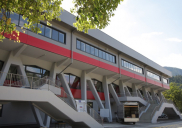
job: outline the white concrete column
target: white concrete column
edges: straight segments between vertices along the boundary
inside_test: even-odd
[[[86,76],[86,72],[84,71],[82,71],[81,80],[81,98],[83,101],[84,99],[87,104],[87,89]]]
[[[69,86],[63,73],[62,73],[58,75],[62,84],[63,87],[66,93],[69,95],[68,98],[73,107],[76,109],[76,104],[73,96]]]
[[[124,85],[122,80],[120,80],[119,83],[119,88],[121,96],[125,96],[125,92]]]
[[[113,97],[117,105],[117,106],[121,105],[121,104],[117,95],[114,89],[112,84],[109,84],[109,90]]]
[[[112,122],[112,115],[110,103],[109,91],[108,86],[107,78],[105,75],[103,78],[103,87],[105,99],[105,108],[108,109],[109,109],[109,122]]]
[[[93,94],[96,101],[98,105],[101,109],[104,109],[104,107],[98,94],[96,89],[95,88],[94,84],[93,84],[92,80],[87,80],[89,86],[92,93]]]
[[[31,108],[32,106],[32,111],[34,115],[35,119],[37,123],[40,127],[44,127],[44,124],[40,113],[39,109],[32,105]]]
[[[158,91],[158,94],[161,101],[163,98],[162,92],[160,91]]]
[[[154,90],[155,89],[151,89],[151,94],[153,99],[156,98]]]
[[[20,74],[26,77],[27,77],[25,71],[20,57],[18,56],[14,56],[13,52],[12,50],[9,54],[9,56],[5,62],[2,69],[2,72],[4,72],[0,77],[0,86],[3,86],[4,82],[6,78],[6,76],[8,72],[11,65],[12,64],[19,66],[18,67],[19,73],[22,73]],[[28,79],[24,79],[27,87],[28,86],[30,85],[28,81]]]
[[[147,101],[148,99],[148,97],[147,92],[145,87],[143,85],[142,89],[143,95],[144,96]]]
[[[135,84],[132,84],[132,96],[137,96],[137,89]]]
[[[57,66],[55,62],[52,64],[52,66],[50,72],[50,76],[52,79],[56,79],[56,72],[57,74],[56,69]]]

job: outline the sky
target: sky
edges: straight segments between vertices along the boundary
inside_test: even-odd
[[[102,31],[106,33],[117,40],[126,45],[150,59],[158,64],[162,66],[176,67],[182,69],[182,13],[181,15],[182,9],[182,0],[124,0],[118,7],[115,12],[115,16],[111,18],[110,24],[104,29]],[[70,8],[73,7],[72,0],[64,0],[62,6],[65,10],[70,11]]]

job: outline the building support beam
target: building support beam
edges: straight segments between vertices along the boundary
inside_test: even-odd
[[[58,62],[56,62],[57,67],[59,67],[63,65],[71,59],[69,58],[67,58]]]
[[[17,66],[18,68],[18,73],[23,76],[26,77],[26,75],[22,62],[20,57],[18,56],[19,57],[14,57],[13,52],[12,50],[9,54],[9,56],[5,62],[2,69],[2,73],[0,77],[0,86],[3,86],[5,80],[8,72],[11,65],[12,64]],[[28,83],[28,79],[23,79],[23,82],[27,85],[25,86],[30,86],[29,81]]]
[[[83,101],[84,99],[87,104],[87,89],[86,76],[86,72],[84,71],[82,71],[81,78],[81,98]]]
[[[143,94],[146,100],[148,100],[148,97],[147,92],[145,87],[143,85],[142,90]]]
[[[69,95],[68,98],[72,106],[76,109],[76,104],[73,96],[69,86],[63,73],[60,73],[58,76],[66,93]]]
[[[92,80],[87,80],[89,86],[92,93],[93,94],[96,101],[98,105],[101,109],[104,109],[104,107],[98,94],[96,89],[95,88],[94,84],[93,84]]]
[[[117,105],[118,106],[122,104],[120,102],[118,96],[115,91],[112,84],[109,84],[109,90],[113,97]]]
[[[119,83],[119,88],[121,97],[125,96],[125,92],[124,85],[122,80],[120,80]]]
[[[132,96],[138,97],[136,96],[138,96],[137,93],[137,89],[135,84],[132,84]]]
[[[108,109],[109,109],[109,122],[112,122],[112,115],[110,103],[109,91],[108,86],[107,78],[105,75],[103,78],[103,87],[105,99],[105,108]]]
[[[52,65],[50,72],[50,76],[53,80],[56,79],[56,64],[55,61]]]
[[[50,126],[51,117],[46,114],[45,113],[44,123],[45,127],[49,128]]]
[[[88,74],[95,71],[97,68],[98,70],[98,67],[94,67],[94,68],[86,70],[86,74]]]
[[[39,109],[32,105],[31,104],[33,114],[34,114],[35,119],[37,123],[40,127],[44,127],[44,124],[40,113]]]
[[[13,53],[14,57],[18,57],[26,48],[27,46],[28,45],[24,44],[22,46],[14,50]]]

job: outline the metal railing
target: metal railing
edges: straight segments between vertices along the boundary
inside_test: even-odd
[[[65,92],[61,85],[61,81],[59,80],[51,79],[50,77],[46,76],[42,78],[36,77],[26,77],[18,74],[8,73],[0,72],[0,78],[4,77],[4,83],[0,82],[1,85],[9,87],[20,87],[30,89],[39,89],[41,90],[44,85],[47,85],[47,90],[50,91],[55,94],[51,87],[57,88],[61,88],[60,96],[56,94],[57,98],[58,97],[62,100],[68,105],[76,111],[78,111],[77,110],[73,104],[72,105],[71,100],[74,101],[75,101],[74,98]],[[87,105],[87,111],[84,112],[86,112],[99,123],[102,125],[103,125],[103,119],[94,109]],[[45,88],[44,89],[45,91]]]
[[[87,111],[86,112],[99,123],[103,125],[103,118],[97,113],[99,112],[97,112],[87,104],[86,103],[87,108]]]

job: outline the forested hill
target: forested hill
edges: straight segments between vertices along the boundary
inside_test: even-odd
[[[170,84],[172,82],[173,82],[177,83],[182,84],[182,75],[176,75],[178,76],[174,76],[170,78],[169,79]]]
[[[181,75],[182,75],[182,69],[171,67],[163,67],[166,68],[168,70],[172,73],[172,76]]]

